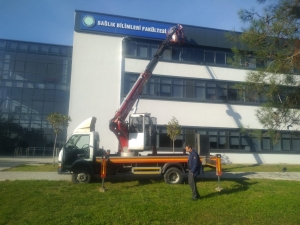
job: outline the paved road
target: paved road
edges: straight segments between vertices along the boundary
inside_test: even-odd
[[[52,163],[52,158],[50,157],[0,157],[0,181],[11,180],[62,180],[71,181],[71,175],[67,173],[65,174],[58,174],[55,172],[14,172],[2,171],[5,169],[16,166],[24,164]],[[221,178],[222,179],[264,179],[285,180],[289,180],[300,181],[300,172],[271,172],[273,173],[265,172],[232,172],[230,173],[224,172]],[[203,178],[217,178],[214,172],[206,172],[199,177]],[[119,174],[118,179],[121,178]]]

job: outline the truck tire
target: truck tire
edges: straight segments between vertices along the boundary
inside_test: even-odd
[[[91,174],[84,172],[80,172],[82,173],[73,173],[72,176],[72,181],[74,184],[81,183],[90,183],[92,178]]]
[[[165,182],[169,184],[181,184],[183,181],[183,174],[178,168],[172,167],[170,168],[165,172],[164,177]]]

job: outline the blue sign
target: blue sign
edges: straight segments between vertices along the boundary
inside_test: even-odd
[[[161,39],[165,39],[168,30],[176,24],[171,24],[155,22],[129,18],[111,16],[109,15],[104,15],[91,13],[81,12],[80,25],[80,29],[83,31],[96,32],[100,32],[118,34],[132,36],[145,37],[150,38]]]

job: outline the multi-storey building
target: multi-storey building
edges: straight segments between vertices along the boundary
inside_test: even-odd
[[[54,136],[53,131],[46,118],[51,112],[57,112],[68,115],[70,80],[72,56],[72,47],[68,46],[61,46],[46,44],[7,40],[0,40],[0,154],[10,155],[14,154],[16,148],[39,147],[46,147],[53,148]],[[58,136],[59,143],[66,138],[66,130]]]

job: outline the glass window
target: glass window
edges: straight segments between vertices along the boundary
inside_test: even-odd
[[[171,60],[171,54],[172,56],[171,51],[172,50],[169,49],[165,50],[165,52],[163,54],[162,58],[166,60]]]
[[[16,60],[20,60],[25,61],[26,59],[26,53],[18,52],[16,54]]]
[[[138,77],[137,75],[127,75],[126,74],[125,79],[124,94],[127,94],[133,86],[136,81]]]
[[[47,68],[47,73],[50,74],[56,74],[57,69],[57,65],[52,63],[48,63]]]
[[[28,51],[35,52],[39,51],[38,50],[38,45],[36,44],[28,44]]]
[[[43,62],[47,62],[47,60],[48,56],[43,54],[38,54],[37,59],[38,61]]]
[[[36,69],[36,62],[26,62],[26,67],[25,71],[28,72],[33,72],[34,73]]]
[[[193,53],[194,55],[194,50],[191,48],[183,48],[182,50],[181,59],[182,61],[193,62],[194,62]]]
[[[295,151],[300,151],[300,140],[296,138],[293,138],[292,141],[292,149]]]
[[[53,63],[57,63],[58,59],[58,56],[50,55],[48,55],[47,60],[48,63],[51,63],[49,62]]]
[[[26,51],[27,49],[27,43],[18,43],[17,45],[17,49],[22,51]]]
[[[49,49],[49,54],[53,54],[57,55],[59,52],[59,47],[55,46],[50,46]]]
[[[160,96],[170,97],[171,95],[171,79],[168,79],[162,78],[160,84]]]
[[[216,52],[215,56],[216,58],[216,64],[225,65],[225,53]]]
[[[30,81],[35,81],[35,74],[31,73],[25,73],[25,80]]]
[[[228,100],[231,101],[238,101],[238,90],[233,87],[233,84],[229,84],[228,87]]]
[[[12,88],[8,87],[1,87],[0,90],[0,99],[3,99],[10,98],[11,94],[11,92]]]
[[[61,103],[55,102],[54,107],[54,112],[57,112],[63,114],[67,114],[67,104],[65,103]]]
[[[140,57],[147,58],[148,56],[148,46],[146,45],[138,45],[138,56]]]
[[[175,79],[174,81],[173,79],[173,88],[172,93],[173,91],[173,97],[182,98],[183,96],[183,80],[179,80]]]
[[[47,63],[39,62],[37,63],[36,64],[36,72],[39,73],[46,73],[47,65]]]
[[[205,63],[206,63],[214,64],[215,60],[214,62],[214,52],[211,52],[205,51]]]
[[[39,48],[39,52],[46,53],[48,53],[48,46],[46,45],[40,45]]]
[[[16,49],[17,45],[17,43],[15,42],[7,41],[7,46],[6,44],[7,49],[14,50]]]
[[[13,99],[20,100],[22,96],[22,88],[12,88],[11,98]]]
[[[26,60],[28,61],[32,61],[36,62],[37,60],[37,54],[31,53],[27,53]]]
[[[218,95],[219,93],[219,100],[221,100],[226,101],[227,99],[227,89],[225,88],[219,88]]]
[[[39,101],[33,101],[32,106],[33,113],[34,112],[40,114],[42,114],[43,104],[43,102]]]
[[[62,55],[66,55],[67,57],[68,53],[68,49],[65,47],[59,47],[59,54]]]
[[[43,114],[49,114],[53,112],[54,104],[54,102],[44,102],[43,109]]]
[[[263,138],[262,141],[262,150],[271,150],[271,142],[270,138]]]
[[[227,132],[219,132],[219,137],[218,148],[221,149],[228,149],[228,137]]]
[[[194,49],[193,60],[195,63],[203,63],[204,61],[204,50],[198,49]]]
[[[136,56],[137,54],[137,45],[136,43],[128,42],[126,44],[126,55],[129,56]]]
[[[68,69],[68,65],[58,64],[57,67],[57,74],[62,75],[67,75]]]
[[[150,78],[148,82],[148,95],[152,96],[156,96],[158,95],[157,91],[158,93],[158,85],[157,78]]]
[[[216,84],[214,83],[207,83],[206,95],[206,99],[212,100],[216,99]]]
[[[181,48],[177,48],[173,47],[172,50],[172,60],[181,60]]]
[[[25,67],[25,62],[23,61],[16,61],[15,66],[15,71],[23,72]]]
[[[55,94],[55,101],[58,102],[67,102],[68,99],[67,98],[66,92],[65,91],[61,91],[57,90]]]
[[[150,57],[153,57],[155,54],[158,48],[159,47],[154,46],[150,46]]]
[[[4,49],[6,44],[6,41],[2,40],[0,40],[0,49]]]
[[[194,98],[194,81],[188,80],[186,81],[185,82],[186,86],[185,87],[185,97],[188,98]]]
[[[251,141],[250,137],[246,136],[242,136],[241,139],[241,149],[246,150],[250,150],[251,142]]]
[[[4,51],[2,50],[0,50],[0,59],[4,59],[5,58],[4,55]]]
[[[291,149],[291,143],[290,139],[285,138],[283,139],[282,140],[282,150],[285,151],[290,151]]]
[[[15,52],[12,52],[6,51],[4,59],[9,60],[14,60],[15,58]]]
[[[239,136],[239,132],[232,132],[228,133],[230,134],[229,141],[230,139],[230,149],[240,149]]]
[[[33,89],[24,89],[23,92],[22,99],[27,100],[32,100],[33,99],[33,95],[34,91]]]
[[[54,101],[55,99],[55,91],[53,90],[45,90],[44,95],[44,101]]]
[[[44,92],[44,90],[39,89],[35,89],[37,90],[34,90],[33,100],[43,100]]]

